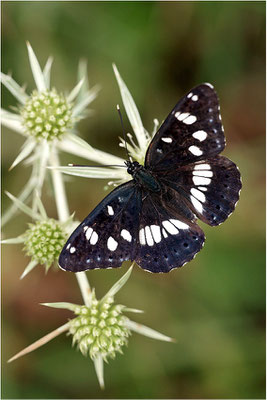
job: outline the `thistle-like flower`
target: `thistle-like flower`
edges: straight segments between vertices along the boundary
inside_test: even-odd
[[[48,218],[43,220],[37,221],[34,224],[30,223],[28,228],[24,234],[24,244],[25,246],[23,250],[26,252],[27,256],[29,256],[38,263],[46,266],[47,271],[52,263],[56,262],[64,244],[66,240],[66,233],[63,229],[62,225],[57,221],[51,218],[49,220]]]
[[[49,57],[43,71],[41,68],[34,52],[29,43],[27,45],[31,68],[36,85],[36,89],[29,95],[15,81],[11,76],[1,73],[1,81],[19,102],[16,113],[1,109],[1,123],[26,138],[21,150],[10,167],[13,168],[23,161],[33,166],[31,176],[18,197],[21,201],[27,201],[36,189],[40,196],[43,184],[47,171],[46,166],[58,164],[57,155],[60,150],[98,162],[117,164],[121,162],[120,158],[106,154],[93,148],[83,140],[76,135],[76,126],[77,122],[88,115],[87,107],[96,97],[100,87],[93,87],[90,91],[86,73],[86,62],[80,62],[78,73],[78,82],[71,92],[66,94],[58,92],[55,88],[50,88],[50,74],[53,59]],[[3,216],[2,224],[6,223],[14,214],[16,208],[14,204]],[[33,203],[33,210],[37,205]]]
[[[136,332],[145,336],[158,340],[173,342],[173,339],[139,323],[130,320],[124,313],[143,313],[143,311],[114,303],[114,296],[120,290],[130,277],[132,266],[128,271],[117,281],[101,300],[97,300],[95,294],[94,289],[90,294],[90,302],[87,306],[63,302],[57,303],[44,303],[44,305],[49,307],[67,309],[73,311],[76,317],[23,350],[11,358],[9,362],[14,360],[36,349],[61,333],[66,332],[72,336],[72,343],[77,345],[78,348],[84,356],[89,355],[93,361],[100,386],[104,389],[104,376],[103,361],[114,359],[117,353],[122,353],[122,349],[127,345],[132,332]]]
[[[51,141],[55,139],[61,139],[64,134],[73,127],[75,120],[72,115],[73,111],[73,106],[63,94],[59,94],[54,87],[52,90],[47,90],[40,92],[34,90],[27,102],[20,109],[20,114],[22,118],[22,124],[25,134],[34,138],[38,142],[44,139]]]
[[[50,87],[50,75],[53,59],[49,57],[43,71],[41,68],[34,52],[29,43],[27,43],[30,64],[36,85],[36,89],[29,95],[14,80],[11,76],[1,73],[1,81],[16,98],[19,102],[17,114],[5,110],[1,110],[2,124],[22,135],[26,137],[26,142],[23,147],[23,151],[16,158],[11,167],[12,168],[30,155],[36,147],[36,144],[55,141],[55,145],[60,147],[61,143],[57,140],[62,140],[65,134],[68,139],[73,141],[75,123],[87,115],[86,108],[96,97],[100,87],[95,87],[89,90],[86,75],[86,65],[84,62],[79,65],[79,81],[72,91],[68,94],[59,93],[56,89]],[[71,152],[71,147],[67,146],[69,151]],[[66,142],[63,147],[66,149]]]
[[[23,279],[31,270],[39,264],[44,265],[47,272],[52,264],[57,264],[58,257],[67,238],[69,232],[75,225],[73,222],[71,217],[64,223],[58,221],[47,216],[45,209],[36,191],[37,212],[35,212],[18,199],[9,193],[6,193],[16,206],[19,209],[33,219],[34,222],[28,224],[28,228],[24,233],[17,237],[8,239],[2,241],[3,244],[11,244],[20,243],[24,244],[24,251],[31,259],[20,278]]]
[[[70,327],[69,331],[72,336],[73,334],[73,344],[77,344],[79,349],[83,355],[89,354],[92,360],[95,360],[100,353],[105,361],[109,358],[115,358],[116,352],[122,353],[122,347],[128,344],[128,338],[131,332],[127,325],[128,318],[122,314],[123,310],[127,307],[114,304],[114,297],[108,297],[102,302],[97,300],[94,292],[92,292],[91,307],[81,306],[76,306],[73,311],[78,316],[70,321]]]

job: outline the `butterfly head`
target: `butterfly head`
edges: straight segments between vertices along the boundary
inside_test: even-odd
[[[125,160],[125,164],[127,167],[127,171],[130,175],[134,176],[136,173],[137,172],[143,168],[144,167],[137,162],[138,161],[131,161],[127,160],[126,162]]]
[[[162,189],[159,183],[155,177],[143,166],[136,161],[132,162],[133,161],[125,161],[125,163],[127,167],[127,172],[131,175],[133,176],[133,180],[140,186],[147,190],[154,192],[158,192]]]

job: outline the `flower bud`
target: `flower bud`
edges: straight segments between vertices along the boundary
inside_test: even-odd
[[[29,224],[29,229],[25,231],[24,238],[24,250],[28,256],[29,256],[40,264],[44,264],[48,269],[51,265],[51,264],[57,261],[61,250],[65,243],[67,238],[67,234],[64,231],[62,227],[56,220],[52,219],[46,219],[48,220],[37,221],[33,224]]]
[[[110,297],[100,302],[96,300],[94,293],[93,292],[92,306],[88,307],[84,306],[75,308],[75,312],[78,316],[71,321],[69,331],[72,336],[73,334],[73,344],[77,343],[78,347],[84,356],[89,354],[92,359],[95,359],[100,354],[106,362],[108,358],[114,358],[117,352],[122,353],[121,347],[128,344],[128,339],[130,332],[126,325],[127,317],[122,315],[123,306],[112,304],[114,300]]]
[[[19,110],[22,118],[22,124],[29,135],[34,137],[38,141],[45,139],[49,141],[54,140],[55,138],[59,139],[65,132],[73,126],[74,120],[72,116],[72,104],[68,103],[68,102],[63,94],[58,94],[56,90],[52,89],[53,90],[41,92],[34,91],[24,106]]]

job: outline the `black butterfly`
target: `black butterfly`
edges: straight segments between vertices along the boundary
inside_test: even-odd
[[[135,161],[126,161],[127,171],[133,179],[113,190],[85,219],[71,235],[61,253],[59,260],[59,266],[65,270],[77,272],[89,269],[118,267],[126,260],[135,260],[140,267],[153,273],[168,272],[174,268],[180,267],[192,259],[202,248],[205,238],[204,233],[196,223],[197,218],[212,226],[222,223],[233,211],[238,200],[241,187],[240,174],[235,164],[225,157],[217,155],[225,148],[225,142],[217,95],[212,85],[206,83],[196,87],[180,100],[168,116],[152,140],[146,153],[144,167]]]

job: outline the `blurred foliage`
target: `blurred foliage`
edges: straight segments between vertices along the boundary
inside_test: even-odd
[[[12,70],[14,78],[20,83],[26,82],[29,90],[34,87],[24,41],[30,41],[42,65],[50,54],[55,55],[51,82],[60,90],[71,89],[75,83],[78,62],[81,57],[88,59],[88,72],[91,85],[98,83],[103,87],[98,98],[93,104],[94,115],[79,124],[80,133],[90,144],[124,157],[123,150],[118,147],[118,137],[122,133],[115,107],[121,101],[111,66],[115,62],[135,99],[146,127],[151,131],[154,118],[163,119],[182,95],[192,87],[206,80],[214,84],[219,95],[228,144],[225,153],[239,165],[244,180],[240,201],[234,214],[226,223],[215,229],[204,226],[207,242],[200,254],[184,268],[163,276],[151,275],[137,268],[118,299],[122,304],[146,310],[146,314],[139,316],[137,320],[178,339],[176,344],[160,343],[134,335],[124,355],[106,365],[106,392],[100,392],[92,363],[71,348],[70,339],[62,336],[30,355],[7,365],[6,360],[16,352],[66,321],[72,315],[66,311],[41,308],[38,303],[60,301],[81,302],[79,290],[73,275],[59,271],[51,271],[45,276],[42,268],[38,268],[23,281],[18,281],[27,261],[22,255],[20,246],[5,247],[3,251],[3,353],[2,398],[265,398],[265,151],[265,2],[20,2],[2,2],[3,31],[2,40],[3,49],[2,70],[7,73]],[[103,182],[67,177],[66,181],[71,211],[75,210],[78,218],[83,219],[103,197]],[[29,168],[19,167],[8,173],[8,169],[23,142],[15,133],[5,129],[3,137],[3,180],[5,189],[16,195],[28,177]],[[100,297],[121,274],[121,270],[88,272],[90,281]],[[27,220],[19,215],[6,227],[5,234],[8,238],[24,231]],[[55,209],[49,184],[47,184],[44,199],[50,217],[55,217]],[[14,98],[3,88],[3,107],[16,106]],[[85,161],[62,155],[62,163]],[[3,196],[3,207],[9,202]]]

